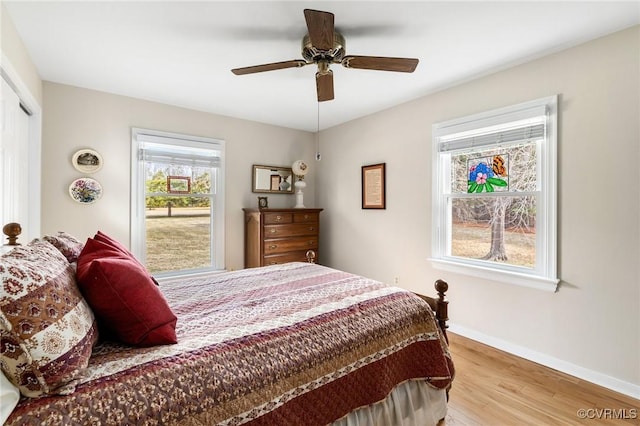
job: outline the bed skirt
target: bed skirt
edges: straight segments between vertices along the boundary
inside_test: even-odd
[[[333,426],[426,426],[437,425],[440,420],[446,417],[447,409],[447,399],[445,390],[433,388],[423,381],[417,380],[410,380],[397,386],[386,399],[375,404],[357,409],[341,419],[333,423]]]

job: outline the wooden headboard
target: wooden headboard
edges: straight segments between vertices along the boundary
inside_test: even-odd
[[[10,222],[3,226],[3,232],[7,237],[7,242],[0,246],[0,254],[10,250],[14,247],[21,245],[17,240],[22,231],[20,224],[14,222]]]

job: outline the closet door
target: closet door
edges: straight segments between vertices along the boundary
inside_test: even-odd
[[[21,108],[19,97],[8,83],[2,78],[0,92],[0,128],[1,132],[0,143],[0,228],[10,222],[17,222],[21,224],[22,230],[20,241],[26,244],[25,236],[30,235],[29,226],[28,202],[30,175],[29,177],[30,166],[39,167],[39,165],[29,165],[29,115]],[[5,236],[0,234],[4,243]]]

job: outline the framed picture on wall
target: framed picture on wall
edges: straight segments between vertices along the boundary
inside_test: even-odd
[[[97,151],[90,149],[82,149],[75,152],[72,157],[72,163],[75,169],[83,173],[88,173],[86,174],[94,173],[101,169],[103,164],[103,160],[101,156]]]
[[[187,194],[191,192],[191,178],[187,176],[167,176],[167,192],[177,194]]]
[[[362,209],[386,209],[386,196],[385,169],[386,163],[382,163],[366,166],[362,166]]]

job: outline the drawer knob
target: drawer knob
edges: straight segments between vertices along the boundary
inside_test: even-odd
[[[313,244],[314,246],[314,241],[308,241],[308,245],[312,246]]]
[[[305,214],[304,217],[304,219],[308,219],[309,217],[309,215]]]
[[[271,229],[270,232],[272,234],[274,234],[278,231],[275,229]]]
[[[309,231],[314,231],[314,227],[309,227]]]
[[[279,246],[275,245],[270,245],[269,248],[271,249],[275,249]]]
[[[282,220],[282,216],[278,215],[277,217],[276,215],[276,220],[278,221]]]
[[[314,250],[308,250],[306,253],[306,257],[308,262],[311,263],[315,263],[316,254]]]

